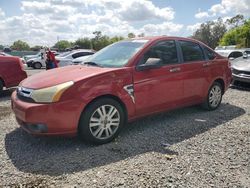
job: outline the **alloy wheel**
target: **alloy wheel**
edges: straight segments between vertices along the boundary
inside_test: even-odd
[[[214,85],[211,89],[209,95],[209,102],[211,106],[211,107],[216,108],[220,103],[222,95],[222,91],[220,87],[218,85]]]
[[[91,133],[95,138],[100,139],[107,139],[111,137],[115,134],[119,127],[121,119],[120,118],[120,114],[118,110],[115,106],[111,105],[103,105],[99,107],[98,107],[91,116],[89,122],[89,128]]]

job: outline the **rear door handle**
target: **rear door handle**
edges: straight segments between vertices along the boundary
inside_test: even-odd
[[[178,72],[182,69],[179,67],[175,67],[173,68],[172,68],[169,70],[171,73]]]

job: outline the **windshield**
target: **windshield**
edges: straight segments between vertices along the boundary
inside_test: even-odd
[[[85,60],[85,62],[93,62],[98,65],[102,67],[121,67],[128,63],[129,59],[141,49],[148,40],[133,40],[131,41],[124,41],[115,43],[106,47],[93,55]]]

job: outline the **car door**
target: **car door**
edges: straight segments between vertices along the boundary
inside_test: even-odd
[[[183,84],[183,102],[187,105],[203,102],[202,101],[204,98],[204,90],[206,90],[208,84],[207,75],[207,70],[208,62],[207,62],[200,44],[192,41],[179,40],[178,45],[182,53],[182,58],[183,66],[182,64]]]
[[[182,97],[183,91],[182,71],[180,65],[178,56],[178,52],[176,46],[176,42],[173,40],[164,40],[166,41],[161,41],[152,46],[148,51],[144,53],[141,59],[137,65],[137,67],[147,63],[152,58],[160,59],[161,63],[160,67],[153,69],[139,71],[138,69],[134,71],[134,91],[136,111],[137,115],[144,115],[153,113],[161,111],[165,109],[169,109],[177,107],[180,103]]]
[[[6,86],[9,87],[14,85],[17,84],[17,80],[19,79],[20,70],[19,66],[18,62],[19,63],[17,58],[9,57],[4,56],[6,57],[0,57],[0,67],[1,71],[0,72],[0,76],[4,81]]]

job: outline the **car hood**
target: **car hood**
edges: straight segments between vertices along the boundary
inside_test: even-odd
[[[41,60],[41,57],[34,57],[32,58],[31,58],[27,61],[37,61]]]
[[[93,55],[87,55],[85,56],[84,56],[74,59],[73,62],[80,62],[84,61],[90,57],[91,56]]]
[[[118,69],[116,68],[101,68],[101,67],[77,65],[78,66],[68,66],[54,69],[42,72],[27,78],[21,84],[22,87],[33,89],[39,89],[53,86],[70,81],[72,81],[76,82],[80,80],[86,79],[97,75],[100,74],[112,71]]]
[[[60,61],[64,60],[62,61],[67,60],[65,61],[69,60],[73,60],[71,58],[65,57],[55,57],[56,60],[60,60]]]
[[[239,58],[241,59],[237,59],[233,61],[232,62],[232,67],[235,69],[245,71],[250,71],[250,58],[245,59],[243,58]]]
[[[66,61],[67,62],[68,61],[72,61],[72,59],[66,58],[56,58],[56,60],[61,61]]]
[[[26,55],[22,57],[26,58],[34,58],[39,56],[37,55]]]

